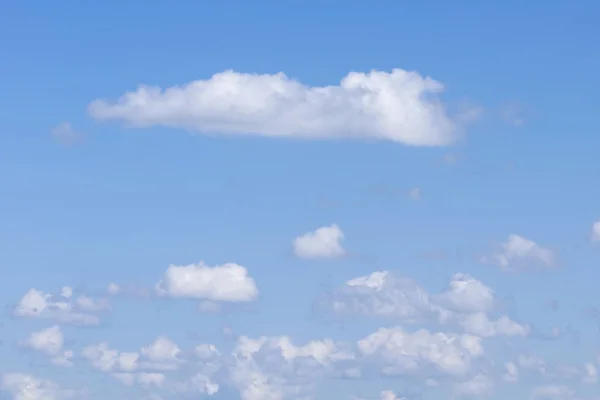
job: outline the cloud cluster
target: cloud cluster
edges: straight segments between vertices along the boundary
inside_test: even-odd
[[[18,317],[41,318],[51,319],[58,322],[67,323],[78,325],[98,325],[100,321],[97,313],[110,308],[108,301],[105,299],[95,299],[81,295],[74,298],[73,291],[70,287],[64,287],[58,296],[49,294],[33,288],[28,291],[22,298],[14,309],[13,314]]]
[[[526,338],[531,332],[529,325],[517,322],[499,310],[495,290],[469,274],[459,273],[452,275],[444,289],[433,294],[415,280],[384,269],[350,279],[317,300],[321,312],[386,319],[390,326],[374,329],[358,338],[337,341],[327,337],[296,344],[290,336],[239,336],[231,348],[224,350],[211,343],[200,343],[192,347],[180,346],[167,336],[159,336],[150,344],[125,351],[117,350],[104,341],[87,344],[79,349],[70,348],[60,324],[85,326],[100,324],[98,314],[111,308],[107,299],[75,294],[71,287],[63,287],[59,295],[51,295],[35,289],[29,290],[13,310],[15,316],[52,320],[54,325],[30,334],[21,344],[48,358],[55,366],[68,367],[83,363],[127,387],[139,389],[149,394],[161,393],[171,396],[211,396],[220,392],[224,386],[235,389],[243,400],[306,398],[313,396],[319,384],[330,379],[358,380],[379,377],[406,379],[423,391],[433,387],[440,387],[458,397],[483,397],[493,392],[499,383],[513,384],[524,379],[543,383],[532,390],[531,399],[580,399],[567,383],[594,385],[598,383],[597,363],[587,362],[577,365],[551,363],[533,354],[521,354],[513,359],[492,360],[487,343],[494,338]],[[256,300],[259,293],[258,286],[245,267],[234,263],[211,266],[200,263],[185,265],[170,265],[153,289],[154,297],[197,300],[202,311],[218,311],[221,303],[244,303]],[[506,270],[529,266],[533,261],[551,267],[556,261],[555,253],[521,236],[511,235],[501,248],[486,258]],[[291,242],[296,256],[307,259],[330,259],[348,254],[342,243],[345,235],[335,223],[297,237]],[[52,381],[18,373],[2,374],[2,388],[19,400],[48,400],[76,398],[83,392],[64,389]],[[109,296],[137,293],[113,283],[106,289]],[[380,393],[382,399],[402,398],[389,389]]]
[[[453,324],[461,327],[464,331],[484,337],[503,335],[508,336],[527,336],[531,329],[526,325],[520,324],[503,315],[496,319],[490,319],[490,313],[494,311],[495,301],[493,290],[481,282],[466,274],[455,274],[451,279],[445,291],[437,294],[431,294],[418,283],[408,278],[396,275],[388,271],[378,271],[366,276],[357,277],[346,282],[346,284],[319,299],[317,310],[343,315],[359,315],[387,318],[409,324],[426,323]]]

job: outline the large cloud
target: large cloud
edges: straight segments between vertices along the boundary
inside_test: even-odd
[[[168,88],[141,86],[135,91],[125,93],[117,101],[95,100],[89,106],[89,114],[96,119],[121,121],[137,128],[157,125],[192,130],[205,134],[224,134],[257,135],[273,137],[294,137],[308,139],[338,138],[388,140],[413,146],[439,146],[451,144],[461,135],[461,117],[454,118],[449,116],[439,97],[444,88],[441,83],[416,73],[394,68],[393,72],[373,71],[367,73],[351,72],[336,86],[321,87],[305,85],[283,74],[252,74],[227,71],[215,74],[210,78]],[[465,115],[473,115],[473,110],[469,110]]]

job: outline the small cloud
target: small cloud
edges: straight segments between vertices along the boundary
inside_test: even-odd
[[[408,191],[408,196],[411,200],[415,200],[416,201],[421,199],[421,189],[419,188],[413,188]]]
[[[513,270],[526,268],[536,266],[540,266],[544,268],[550,268],[556,266],[557,258],[555,252],[547,248],[543,247],[531,240],[515,234],[510,234],[506,242],[501,244],[499,251],[495,252],[488,256],[482,257],[482,262],[498,265],[503,270]]]
[[[596,243],[600,242],[600,220],[597,221],[592,224],[592,229],[591,238],[592,242],[596,242]]]
[[[294,239],[292,245],[295,256],[299,258],[310,259],[316,259],[337,258],[345,255],[346,253],[341,243],[344,238],[343,231],[335,224],[331,224],[333,225],[321,227],[311,232],[306,233]]]
[[[83,140],[83,135],[80,131],[75,131],[72,126],[69,122],[63,122],[52,129],[51,134],[54,140],[62,144],[69,145],[77,144]]]
[[[247,302],[255,300],[258,296],[258,290],[255,282],[245,267],[232,263],[228,263],[212,267],[200,261],[200,263],[181,266],[170,265],[164,275],[163,279],[157,283],[156,290],[159,295],[175,298],[186,298],[212,301],[237,302]]]

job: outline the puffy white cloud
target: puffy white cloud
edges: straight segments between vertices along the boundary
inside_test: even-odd
[[[254,280],[248,275],[248,271],[242,266],[232,263],[211,267],[202,262],[183,266],[170,265],[163,278],[156,286],[157,292],[161,295],[179,298],[205,299],[215,301],[244,302],[255,300],[258,295],[258,290]]]
[[[141,353],[151,361],[153,362],[170,364],[171,363],[175,363],[179,361],[177,356],[181,353],[181,349],[173,342],[169,338],[160,336],[152,344],[146,347],[142,348]]]
[[[30,348],[47,353],[54,356],[62,350],[64,339],[62,332],[59,326],[56,325],[38,332],[35,332],[31,334],[26,343]]]
[[[298,258],[311,259],[321,259],[342,257],[346,253],[341,243],[344,238],[344,232],[335,224],[331,224],[333,225],[321,227],[312,232],[306,233],[294,239],[292,243],[294,253]]]
[[[309,393],[315,383],[315,379],[331,372],[335,363],[352,359],[353,354],[341,348],[330,340],[312,341],[303,346],[295,346],[288,337],[262,337],[255,339],[242,336],[238,340],[237,344],[233,352],[234,362],[229,371],[232,382],[239,392],[243,400],[283,399],[293,395],[294,397]]]
[[[406,397],[402,397],[389,390],[385,390],[380,393],[380,399],[383,400],[407,400],[407,398]]]
[[[460,323],[467,333],[468,332],[480,336],[485,337],[501,335],[508,336],[527,336],[530,332],[529,326],[520,324],[512,320],[505,315],[494,321],[490,320],[487,315],[479,311],[478,313],[470,314],[463,318]]]
[[[103,342],[98,344],[85,347],[82,351],[82,356],[90,361],[93,367],[104,372],[108,372],[119,366],[119,352],[109,348],[108,344]]]
[[[76,396],[77,392],[72,390],[66,390],[61,388],[55,383],[49,380],[43,379],[39,379],[33,376],[21,373],[7,373],[2,375],[2,390],[9,392],[13,397],[14,400],[55,400],[71,398]]]
[[[158,337],[154,342],[147,346],[141,348],[139,352],[122,352],[111,348],[105,342],[85,347],[82,352],[82,356],[88,360],[94,368],[104,372],[111,372],[115,373],[124,372],[130,372],[142,369],[147,371],[150,370],[175,370],[182,361],[177,356],[183,352],[176,344],[166,337]],[[120,381],[129,380],[128,376],[133,378],[133,375],[120,374],[117,377]]]
[[[600,242],[600,220],[595,222],[594,222],[592,226],[591,239],[594,242]]]
[[[322,304],[333,312],[342,314],[351,313],[399,318],[409,322],[415,322],[422,321],[439,310],[432,303],[428,292],[413,280],[393,274],[387,271],[378,271],[366,276],[358,277],[350,280],[342,287],[323,300]]]
[[[14,310],[14,315],[21,317],[31,317],[52,319],[59,322],[80,325],[98,325],[100,322],[99,317],[90,313],[93,311],[99,311],[101,308],[90,309],[89,304],[98,301],[82,296],[74,300],[72,297],[72,289],[68,287],[64,287],[61,291],[61,296],[54,296],[35,289],[30,289],[19,302]]]
[[[431,333],[424,329],[410,333],[397,326],[397,328],[382,328],[358,342],[358,348],[363,355],[370,358],[375,358],[381,361],[383,365],[383,372],[391,375],[413,373],[421,371],[425,368],[432,367],[441,372],[453,376],[462,376],[471,371],[472,363],[485,353],[479,337],[467,334],[459,335],[439,332]]]
[[[505,315],[495,320],[489,318],[487,313],[493,311],[495,301],[493,290],[481,282],[466,274],[454,274],[444,292],[432,295],[413,280],[384,271],[378,271],[366,276],[358,277],[347,281],[345,285],[321,299],[318,305],[330,312],[341,314],[355,314],[394,318],[410,324],[429,322],[437,322],[443,324],[454,324],[461,327],[467,332],[482,336],[527,336],[530,332],[529,326],[517,323]]]
[[[444,307],[462,312],[486,312],[492,310],[494,303],[494,294],[493,290],[481,282],[466,274],[459,273],[454,275],[450,281],[446,291],[435,297],[435,301]]]
[[[206,134],[230,134],[311,139],[335,138],[388,140],[413,146],[436,146],[449,145],[461,136],[466,115],[473,115],[474,107],[453,118],[449,116],[438,96],[444,89],[441,83],[417,73],[394,68],[391,72],[373,71],[368,73],[350,72],[337,86],[311,87],[289,78],[284,74],[251,74],[228,71],[215,74],[210,79],[194,81],[184,85],[162,89],[158,87],[140,86],[136,91],[124,93],[117,101],[96,100],[89,105],[88,112],[95,119],[122,121],[133,127],[146,127],[156,125],[193,130]]]
[[[531,240],[515,234],[510,234],[506,242],[502,243],[500,250],[482,258],[483,263],[490,263],[498,265],[502,270],[512,270],[536,266],[540,266],[544,268],[554,267],[556,265],[557,257],[554,251],[543,247]]]

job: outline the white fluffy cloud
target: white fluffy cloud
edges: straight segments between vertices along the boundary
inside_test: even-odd
[[[31,317],[52,319],[59,322],[80,325],[98,325],[100,321],[99,317],[93,313],[109,307],[105,300],[96,300],[83,296],[73,299],[73,293],[72,289],[68,287],[64,287],[61,291],[61,296],[56,296],[34,289],[30,289],[19,302],[14,310],[14,315],[21,317]]]
[[[124,93],[117,101],[96,100],[89,105],[89,114],[96,119],[121,121],[136,127],[159,125],[193,130],[206,134],[225,134],[258,135],[272,137],[295,137],[309,139],[338,138],[388,140],[413,146],[439,146],[451,144],[461,135],[465,115],[474,115],[471,109],[454,118],[449,116],[439,97],[444,88],[441,83],[417,73],[395,68],[392,72],[374,71],[367,73],[352,72],[342,79],[338,86],[312,87],[291,79],[284,74],[251,74],[226,71],[213,75],[210,79],[193,81],[185,85],[166,88],[140,86],[136,91]]]
[[[424,329],[411,333],[399,327],[395,328],[382,328],[358,342],[358,348],[364,356],[381,360],[383,367],[382,371],[389,375],[403,374],[419,372],[428,367],[433,367],[440,372],[453,376],[464,376],[471,370],[472,362],[484,354],[484,350],[479,337],[467,334],[459,335],[439,332],[432,333]]]
[[[159,295],[181,298],[203,299],[215,301],[244,302],[255,300],[258,295],[258,290],[254,280],[248,275],[248,271],[242,266],[232,263],[211,267],[202,262],[184,266],[170,265],[162,280],[157,283],[156,288]]]
[[[38,332],[35,332],[31,334],[27,341],[27,345],[31,348],[40,351],[53,355],[57,354],[62,350],[64,339],[62,332],[59,326],[56,325]]]
[[[178,356],[181,352],[181,349],[173,342],[169,338],[161,336],[159,337],[149,346],[142,348],[141,353],[149,359],[150,361],[158,363],[163,363],[166,365],[173,364],[178,362]]]
[[[2,375],[2,382],[1,386],[3,390],[8,392],[12,395],[14,400],[57,400],[71,398],[75,397],[78,393],[76,391],[63,389],[55,383],[49,380],[43,379],[39,379],[33,376],[21,373],[7,373]]]
[[[407,323],[437,322],[443,324],[451,323],[462,327],[466,332],[482,336],[527,336],[531,330],[528,326],[519,324],[504,314],[497,319],[490,319],[488,313],[493,311],[495,301],[493,290],[481,282],[466,274],[455,274],[451,279],[446,290],[438,294],[432,295],[420,285],[411,279],[393,274],[388,271],[378,271],[366,276],[351,279],[341,288],[334,291],[319,302],[320,306],[326,310],[339,314],[355,314],[391,318]]]
[[[341,243],[344,238],[344,232],[335,224],[331,224],[333,225],[321,227],[312,232],[306,233],[294,239],[292,244],[294,253],[298,258],[311,259],[323,259],[340,257],[344,255],[345,251]]]
[[[388,390],[384,391],[383,390],[380,394],[380,399],[383,400],[408,400],[404,397],[402,397],[398,395],[392,391]]]
[[[169,338],[161,336],[149,345],[140,349],[140,351],[128,352],[122,352],[111,348],[105,342],[85,347],[82,352],[82,356],[89,361],[94,368],[104,372],[117,373],[130,373],[141,369],[147,371],[165,371],[177,369],[181,361],[178,357],[182,350],[173,342]],[[115,377],[122,381],[128,376],[137,379],[132,375],[126,375],[122,374]]]
[[[501,335],[508,336],[527,336],[530,332],[530,328],[527,326],[519,324],[504,315],[494,321],[489,319],[485,313],[479,312],[477,313],[473,313],[461,318],[460,323],[465,330],[465,331],[479,336],[486,337]]]
[[[352,359],[353,355],[349,352],[338,347],[335,343],[328,339],[310,342],[303,346],[295,346],[288,337],[262,337],[255,339],[242,336],[238,340],[237,344],[233,352],[234,362],[229,371],[234,385],[238,390],[242,400],[279,400],[306,395],[314,385],[317,378],[322,377],[331,372],[336,362]]]
[[[557,257],[554,251],[544,247],[531,240],[515,234],[510,234],[506,242],[502,243],[499,251],[495,252],[490,255],[483,257],[482,261],[486,263],[492,263],[497,265],[504,270],[513,270],[537,266],[544,268],[550,268],[556,266]]]

